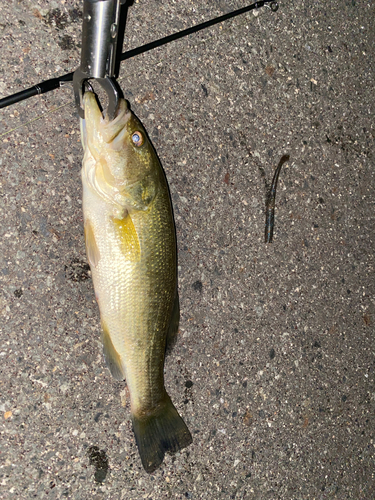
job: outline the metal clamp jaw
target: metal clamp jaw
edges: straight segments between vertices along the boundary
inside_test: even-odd
[[[81,66],[74,72],[73,79],[73,85],[77,110],[81,118],[84,118],[83,99],[83,95],[85,91],[85,82],[91,79],[95,79],[98,83],[107,93],[109,102],[107,110],[107,115],[111,121],[114,117],[118,108],[120,92],[115,80],[115,68],[120,12],[120,4],[124,4],[126,0],[84,0],[83,7],[82,43],[81,56]]]

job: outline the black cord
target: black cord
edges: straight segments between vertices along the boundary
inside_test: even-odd
[[[121,60],[125,60],[158,47],[179,39],[207,28],[236,16],[264,6],[265,4],[270,3],[276,6],[271,9],[275,12],[278,7],[277,3],[273,0],[263,0],[219,17],[205,22],[182,31],[162,38],[126,52],[121,55]]]
[[[73,73],[70,73],[59,77],[44,81],[32,87],[7,97],[0,99],[0,108],[4,108],[8,106],[16,103],[36,95],[45,93],[56,89],[60,87],[62,82],[68,82],[72,81]]]
[[[275,12],[278,8],[278,3],[274,0],[262,0],[240,9],[176,33],[162,38],[153,42],[148,43],[137,48],[127,51],[121,55],[120,60],[123,61],[176,40],[197,32],[234,17],[264,6],[269,3],[272,11]],[[47,80],[10,96],[0,99],[0,108],[4,108],[33,96],[51,91],[59,88],[61,84],[73,81],[73,72],[48,80]]]

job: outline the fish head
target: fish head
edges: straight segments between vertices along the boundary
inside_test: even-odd
[[[118,112],[113,120],[104,117],[100,109],[94,93],[86,91],[84,98],[85,119],[81,123],[82,141],[85,151],[84,170],[89,183],[98,193],[106,198],[110,198],[116,203],[124,206],[145,210],[155,197],[158,174],[158,169],[154,167],[159,163],[154,150],[141,123],[130,110],[125,99],[120,99]]]

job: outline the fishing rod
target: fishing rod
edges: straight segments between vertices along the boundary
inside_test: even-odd
[[[189,35],[208,28],[237,16],[262,7],[267,5],[275,13],[278,9],[278,3],[274,0],[261,0],[242,8],[178,32],[164,37],[136,48],[127,51],[121,54],[119,60],[123,61],[182,38]],[[73,81],[74,74],[76,73],[76,78],[80,77],[79,85],[84,81],[85,74],[80,72],[80,67],[76,72],[72,72],[58,77],[43,81],[29,88],[4,98],[0,99],[0,108],[4,108],[11,105],[34,96],[43,94],[59,88],[65,84]],[[102,78],[102,83],[106,84],[109,92],[115,93],[116,89],[113,80]],[[76,91],[76,102],[79,113],[82,109]],[[117,47],[114,46],[111,57],[112,57],[111,64],[115,64],[113,55]],[[85,75],[89,77],[98,78],[94,75]],[[121,0],[121,4],[125,3],[125,0]],[[114,16],[118,15],[118,10]],[[96,2],[100,4],[105,2]],[[96,5],[93,1],[92,5]]]

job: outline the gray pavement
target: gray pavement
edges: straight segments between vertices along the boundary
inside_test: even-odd
[[[128,396],[124,384],[112,380],[101,355],[99,316],[85,255],[81,208],[80,164],[83,157],[71,86],[0,111],[1,156],[0,347],[0,499],[200,499],[371,500],[375,498],[374,275],[374,67],[374,2],[349,0],[315,1],[281,1],[277,14],[266,7],[122,63],[120,82],[126,97],[151,137],[167,175],[173,201],[178,236],[181,319],[178,341],[165,363],[166,388],[193,434],[193,445],[174,456],[167,456],[162,467],[151,476],[143,472],[131,429]],[[79,0],[3,2],[0,24],[0,93],[2,97],[49,78],[74,70],[80,61]],[[246,5],[243,1],[136,1],[129,9],[125,46],[129,49]],[[283,153],[291,156],[281,172],[277,196],[274,243],[264,245],[264,201],[273,172]]]

